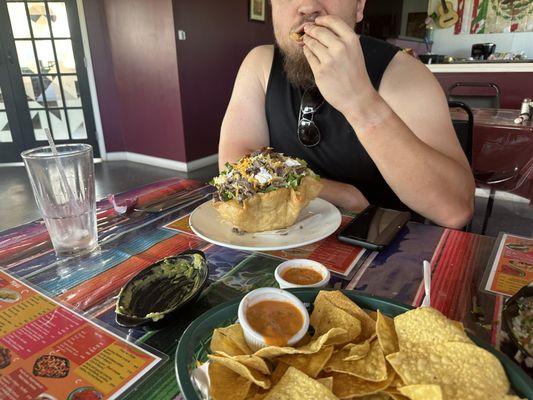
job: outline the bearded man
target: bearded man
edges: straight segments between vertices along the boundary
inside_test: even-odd
[[[465,225],[472,216],[475,184],[468,162],[455,135],[444,93],[430,71],[419,61],[384,42],[355,34],[355,25],[363,19],[365,0],[271,0],[272,14],[276,45],[253,48],[242,63],[222,126],[219,147],[219,163],[220,167],[262,147],[271,146],[276,151],[305,159],[313,170],[323,177],[324,188],[319,196],[343,208],[359,212],[369,204],[396,209],[408,209],[443,226],[459,228]]]

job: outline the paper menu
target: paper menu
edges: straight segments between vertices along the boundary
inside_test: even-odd
[[[48,399],[67,399],[71,400],[115,398],[156,366],[162,360],[143,349],[128,342],[111,332],[72,311],[4,272],[0,272],[0,398],[32,400],[37,398]]]
[[[362,247],[348,244],[339,241],[337,237],[340,232],[352,221],[352,217],[343,215],[341,224],[337,231],[328,237],[320,241],[294,249],[265,252],[265,253],[285,259],[310,259],[321,263],[327,267],[331,272],[342,277],[348,277],[365,254],[366,250]]]
[[[485,284],[484,287],[486,291],[507,296],[512,296],[521,288],[529,283],[533,282],[533,238],[529,238],[506,234],[500,234],[497,241],[497,246],[493,255],[484,280]]]

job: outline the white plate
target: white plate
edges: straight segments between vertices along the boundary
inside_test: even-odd
[[[290,227],[275,231],[239,234],[232,232],[232,225],[222,220],[213,205],[212,201],[205,202],[194,210],[190,216],[189,223],[194,233],[206,241],[217,245],[240,250],[261,251],[284,250],[307,245],[321,240],[333,234],[339,227],[341,223],[341,215],[338,209],[330,203],[321,199],[315,199],[302,211],[296,223]]]

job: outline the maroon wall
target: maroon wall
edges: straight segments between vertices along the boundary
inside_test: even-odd
[[[187,154],[188,161],[217,153],[217,149],[220,127],[238,69],[245,56],[251,48],[261,44],[273,44],[273,38],[270,11],[268,4],[266,23],[251,22],[248,19],[248,0],[225,0],[221,1],[205,0],[174,0],[174,7],[176,30],[186,30],[187,40],[177,42],[177,49]]]
[[[501,93],[501,108],[519,109],[524,98],[531,97],[533,77],[533,73],[434,73],[445,91],[452,85],[457,82],[487,82],[494,83],[499,86]]]
[[[128,151],[180,161],[187,161],[181,110],[181,104],[171,0],[85,0],[84,5],[98,96],[107,151]]]
[[[105,0],[107,22],[116,83],[121,106],[125,146],[127,151],[181,161],[187,161],[182,122],[179,79],[175,47],[174,26],[171,0]]]

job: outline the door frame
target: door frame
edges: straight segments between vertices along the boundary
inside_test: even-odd
[[[98,144],[100,156],[101,159],[106,160],[107,158],[107,151],[103,131],[98,94],[94,72],[87,25],[86,21],[84,0],[76,0],[78,12],[79,25],[85,59],[85,65],[87,73],[87,79],[89,87],[96,132],[96,136]]]
[[[70,31],[70,36],[76,68],[76,73],[80,87],[80,95],[87,134],[87,139],[81,140],[56,140],[56,144],[69,143],[89,143],[93,148],[94,158],[100,158],[100,136],[97,131],[92,97],[97,95],[91,89],[89,83],[89,73],[85,55],[85,51],[90,51],[84,44],[81,29],[81,20],[76,0],[63,0],[66,8]],[[10,19],[7,10],[7,2],[3,1],[0,4],[0,20],[6,21],[5,29],[7,34],[3,36],[3,45],[7,56],[11,55],[10,60],[6,65],[10,83],[10,88],[14,105],[11,110],[15,109],[16,119],[20,128],[18,138],[19,147],[26,149],[46,145],[41,141],[35,141],[30,114],[19,64],[15,44],[15,40],[12,34]],[[21,161],[20,155],[13,161]]]

